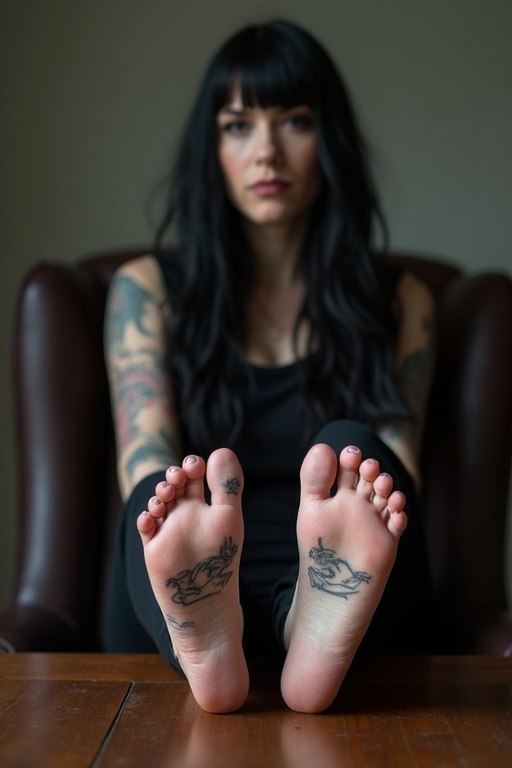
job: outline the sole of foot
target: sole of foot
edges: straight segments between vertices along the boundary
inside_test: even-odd
[[[394,563],[400,537],[406,527],[405,498],[401,492],[392,491],[393,479],[381,471],[375,459],[362,460],[360,449],[350,445],[341,452],[339,459],[328,445],[320,444],[312,447],[304,460],[301,470],[301,499],[297,523],[300,564],[298,580],[292,604],[285,624],[284,641],[288,650],[281,681],[282,694],[289,707],[299,712],[321,712],[332,704],[380,600]],[[336,493],[331,497],[331,489],[336,482]]]
[[[239,462],[234,453],[227,449],[219,449],[210,456],[207,464],[198,456],[186,457],[181,467],[172,467],[167,470],[164,480],[156,486],[155,495],[148,503],[148,509],[139,516],[137,525],[143,544],[145,561],[153,592],[166,622],[173,649],[198,704],[209,712],[228,712],[238,710],[247,697],[249,681],[242,645],[243,619],[240,608],[238,579],[240,558],[243,542],[243,521],[241,507],[243,476]],[[211,505],[205,501],[204,491],[205,478],[211,491]]]

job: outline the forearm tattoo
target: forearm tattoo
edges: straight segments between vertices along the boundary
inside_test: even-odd
[[[434,325],[432,316],[426,316],[421,324],[424,335],[424,342],[404,357],[397,371],[400,387],[406,402],[409,406],[416,418],[408,419],[401,419],[386,424],[382,424],[379,431],[380,436],[387,442],[392,444],[398,441],[407,441],[412,449],[417,453],[420,448],[420,444],[425,406],[433,363],[434,353],[434,338],[433,329]]]
[[[347,599],[352,595],[357,594],[361,585],[369,582],[372,577],[369,573],[362,571],[355,571],[345,559],[338,557],[335,550],[325,548],[321,538],[318,538],[318,547],[314,547],[309,551],[309,556],[314,565],[308,567],[308,573],[311,587],[330,594]]]
[[[172,418],[172,390],[165,353],[165,349],[155,348],[145,342],[144,337],[151,338],[152,316],[163,311],[150,293],[129,277],[119,276],[113,284],[109,302],[108,322],[106,328],[106,340],[109,347],[109,363],[112,387],[112,403],[116,416],[116,427],[119,450],[123,453],[124,468],[128,477],[133,478],[140,463],[152,459],[163,466],[174,460],[179,455],[176,446],[168,429],[162,428],[154,433],[145,434],[140,416],[145,409],[158,408]],[[135,328],[142,343],[134,346],[127,342],[127,331],[130,326]]]
[[[136,447],[131,452],[125,463],[125,468],[128,475],[133,478],[137,467],[140,463],[151,460],[163,465],[168,465],[172,463],[177,463],[179,454],[178,447],[167,431],[161,428],[157,434],[149,434],[145,435],[143,444]],[[139,431],[137,435],[143,435]]]
[[[219,550],[219,554],[207,558],[199,563],[192,569],[182,571],[175,576],[168,579],[165,585],[175,590],[171,600],[175,603],[185,605],[189,605],[220,593],[232,577],[233,571],[226,570],[232,563],[235,555],[238,550],[238,546],[232,542],[232,537],[225,539]]]
[[[432,363],[434,343],[433,330],[433,318],[428,316],[423,319],[422,328],[426,338],[426,343],[407,355],[400,366],[398,372],[399,379],[403,393],[412,409],[417,412],[421,410],[425,397]]]
[[[154,355],[152,360],[143,364],[139,362],[135,365],[120,369],[117,365],[114,370],[114,395],[118,422],[119,442],[122,449],[126,448],[140,432],[137,420],[142,409],[158,405],[163,405],[166,411],[170,411],[169,393],[170,383],[161,366],[161,361]]]

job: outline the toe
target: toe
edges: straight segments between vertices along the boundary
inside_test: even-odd
[[[371,500],[374,495],[374,483],[380,472],[380,466],[377,460],[369,458],[363,461],[359,468],[359,479],[357,483],[357,492],[366,499]]]
[[[338,488],[342,488],[355,489],[358,478],[358,474],[362,459],[362,455],[360,449],[355,446],[346,446],[341,452],[339,460]]]
[[[380,473],[374,482],[374,486],[375,494],[373,498],[373,503],[379,512],[385,509],[387,505],[389,495],[391,494],[393,486],[393,479],[388,473]]]
[[[161,518],[165,516],[167,509],[166,504],[156,495],[149,499],[148,504],[148,511],[153,518]]]
[[[389,497],[387,504],[387,509],[389,513],[387,525],[389,531],[399,536],[407,528],[407,516],[405,512],[405,504],[406,500],[404,495],[399,491],[394,491]]]
[[[204,482],[206,465],[204,461],[200,456],[190,455],[183,460],[183,469],[186,475],[186,483],[184,487],[184,493],[186,497],[195,499],[204,500]]]
[[[201,457],[194,455],[189,455],[184,459],[182,467],[186,475],[188,481],[200,479],[204,478],[205,468],[205,462]]]
[[[400,512],[404,510],[406,501],[405,495],[400,491],[395,491],[389,496],[388,503],[388,509],[392,512]]]
[[[326,444],[321,443],[313,446],[307,454],[303,462],[300,475],[301,483],[301,497],[303,500],[312,499],[326,499],[330,497],[331,489],[336,479],[337,469],[337,463],[336,456],[332,448]]]
[[[212,504],[240,504],[243,487],[243,473],[239,462],[234,452],[229,449],[224,448],[216,450],[212,453],[208,461],[207,468],[207,481],[211,492],[212,500]]]
[[[174,466],[170,466],[166,471],[165,475],[168,485],[173,487],[174,489],[178,489],[184,486],[187,480],[187,475],[185,471],[182,467]]]
[[[157,484],[155,488],[155,494],[163,503],[167,503],[171,502],[175,498],[176,492],[176,488],[165,480]]]
[[[143,545],[144,547],[152,539],[156,530],[156,524],[154,519],[148,511],[144,511],[137,519],[137,528],[141,537]]]

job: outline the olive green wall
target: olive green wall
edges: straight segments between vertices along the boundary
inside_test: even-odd
[[[1,184],[0,269],[0,486],[3,494],[0,515],[0,606],[5,602],[12,565],[15,519],[8,343],[14,298],[24,272],[38,260],[71,261],[88,252],[149,242],[151,230],[145,207],[152,188],[159,181],[203,66],[222,38],[243,23],[280,15],[303,23],[326,44],[345,72],[373,149],[394,246],[441,255],[472,270],[493,268],[512,271],[512,86],[512,3],[508,0],[265,0],[202,0],[90,0],[86,3],[67,0],[3,0],[0,21],[2,116],[0,123]],[[35,468],[24,467],[27,483]]]

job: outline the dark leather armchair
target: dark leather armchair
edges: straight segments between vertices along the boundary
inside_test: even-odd
[[[39,265],[30,272],[21,289],[14,326],[13,359],[16,455],[18,470],[16,511],[19,527],[14,588],[10,607],[0,615],[0,648],[9,651],[47,651],[98,650],[105,583],[109,565],[113,530],[121,507],[115,476],[114,442],[102,346],[103,311],[108,283],[117,265],[142,251],[85,258],[75,266]],[[428,415],[423,460],[423,513],[427,531],[436,604],[434,652],[512,654],[512,623],[507,619],[504,568],[505,525],[512,450],[512,281],[502,274],[465,275],[452,266],[431,259],[396,256],[430,285],[439,301],[438,362]]]

